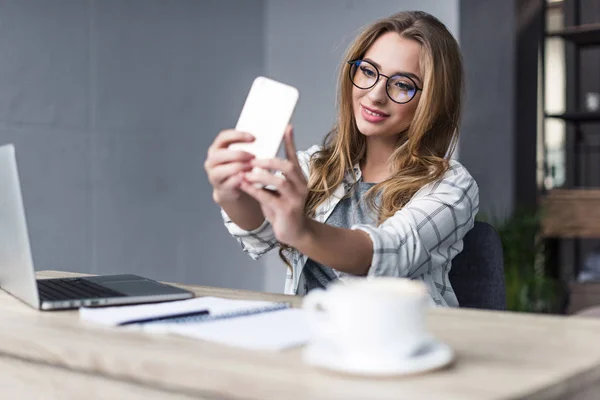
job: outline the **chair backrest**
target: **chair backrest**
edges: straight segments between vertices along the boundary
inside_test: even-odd
[[[461,307],[485,309],[506,310],[506,291],[505,284],[502,245],[499,234],[490,224],[476,220],[473,228],[465,235],[463,250],[453,259],[449,279]]]

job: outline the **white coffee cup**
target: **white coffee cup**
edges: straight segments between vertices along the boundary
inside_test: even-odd
[[[346,283],[334,283],[327,290],[315,289],[305,296],[302,307],[307,310],[308,322],[313,333],[313,341],[324,343],[331,349],[349,362],[376,363],[397,362],[398,359],[413,356],[433,338],[426,331],[425,315],[428,304],[428,292],[423,282],[401,278],[380,277],[372,279],[359,279]]]

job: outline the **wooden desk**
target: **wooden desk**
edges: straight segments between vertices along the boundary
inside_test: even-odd
[[[302,364],[300,349],[278,353],[247,351],[175,336],[143,334],[81,323],[75,311],[38,313],[0,290],[0,310],[2,314],[0,333],[0,386],[3,398],[26,399],[50,398],[65,399],[185,399],[192,398],[215,399],[443,399],[477,400],[492,399],[600,399],[600,320],[576,317],[558,317],[466,310],[435,309],[429,315],[429,325],[435,335],[452,346],[458,353],[457,362],[451,368],[424,375],[392,379],[364,379],[319,371]],[[234,290],[184,286],[200,295],[215,295],[231,298],[286,300],[298,306],[300,298]],[[44,271],[39,277],[55,277],[69,274]]]

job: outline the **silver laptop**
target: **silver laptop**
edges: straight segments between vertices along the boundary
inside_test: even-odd
[[[18,172],[14,144],[0,146],[0,288],[33,307],[42,310],[51,310],[75,308],[82,306],[100,306],[145,303],[186,299],[194,296],[191,292],[135,275],[118,275],[36,280],[34,270]]]

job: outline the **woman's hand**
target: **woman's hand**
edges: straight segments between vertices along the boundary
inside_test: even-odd
[[[229,150],[228,146],[233,143],[244,142],[251,142],[255,139],[251,134],[232,130],[224,130],[219,133],[213,143],[208,150],[208,152],[204,167],[207,173],[209,181],[213,187],[213,200],[218,204],[238,200],[241,194],[240,185],[243,179],[244,173],[252,169],[251,161],[255,157],[251,154],[243,151]]]
[[[244,174],[244,179],[241,184],[242,190],[259,202],[262,211],[265,217],[272,225],[276,238],[281,242],[293,247],[295,243],[301,240],[308,232],[308,218],[305,214],[304,209],[308,193],[307,181],[299,165],[293,140],[293,127],[288,126],[284,135],[284,141],[287,159],[283,160],[277,158],[260,160],[256,159],[252,161],[252,165],[257,168]],[[254,184],[258,184],[275,188],[275,191],[259,188]],[[283,173],[284,178],[273,175],[269,170],[274,170]]]

